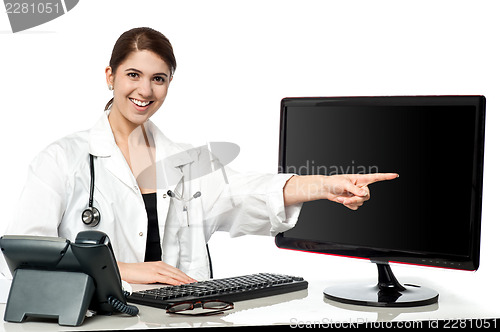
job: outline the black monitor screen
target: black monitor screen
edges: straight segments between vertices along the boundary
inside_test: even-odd
[[[483,160],[485,100],[483,96],[412,96],[406,97],[293,98],[287,98],[282,101],[280,149],[280,172],[307,175],[360,174],[377,173],[399,173],[399,178],[369,185],[371,198],[355,211],[328,200],[321,200],[304,203],[296,227],[279,235],[276,240],[279,247],[373,259],[472,270],[478,269],[479,261],[479,239]]]

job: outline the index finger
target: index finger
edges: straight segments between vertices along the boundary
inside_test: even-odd
[[[358,185],[365,186],[376,182],[383,181],[391,180],[395,179],[399,177],[399,174],[395,173],[375,173],[371,174],[361,174],[355,175],[356,181],[356,185]]]

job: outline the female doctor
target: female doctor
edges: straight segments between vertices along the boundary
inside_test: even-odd
[[[107,84],[113,95],[102,116],[91,129],[64,137],[50,145],[36,157],[30,165],[27,182],[21,196],[15,220],[7,229],[7,234],[26,234],[64,237],[73,241],[79,231],[93,228],[107,233],[112,243],[122,279],[132,283],[153,283],[182,284],[209,277],[210,265],[206,244],[213,232],[220,230],[229,232],[231,236],[250,234],[272,235],[292,228],[297,220],[302,202],[320,199],[328,199],[354,210],[370,197],[367,185],[377,181],[395,179],[397,174],[313,176],[295,176],[291,174],[239,174],[217,164],[217,159],[208,149],[192,147],[170,141],[149,119],[163,104],[176,67],[176,63],[171,44],[164,35],[150,28],[136,28],[121,34],[114,47],[109,65],[105,70]]]

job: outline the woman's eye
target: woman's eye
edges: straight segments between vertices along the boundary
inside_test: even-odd
[[[152,79],[156,82],[163,83],[165,82],[165,78],[164,78],[160,76],[157,76]]]
[[[137,78],[140,76],[136,73],[129,73],[126,75],[132,78]]]

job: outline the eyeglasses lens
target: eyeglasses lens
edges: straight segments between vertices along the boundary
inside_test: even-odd
[[[232,303],[225,302],[219,301],[211,301],[209,302],[205,302],[203,303],[203,307],[204,309],[217,310],[222,310],[232,307]]]
[[[194,308],[194,305],[191,303],[177,303],[179,304],[175,304],[167,308],[167,312],[178,312],[188,310],[190,310]]]

